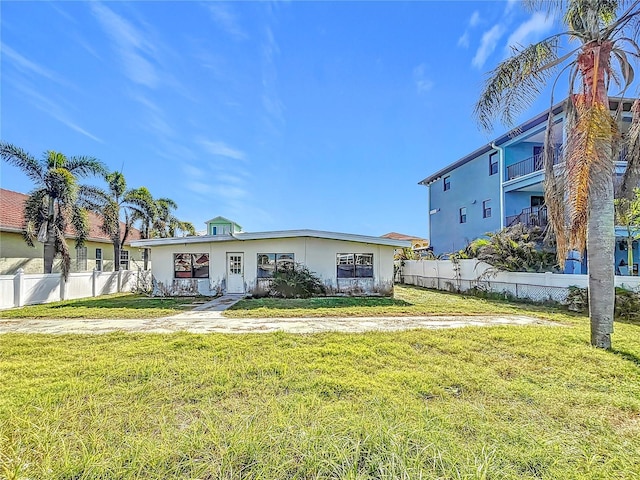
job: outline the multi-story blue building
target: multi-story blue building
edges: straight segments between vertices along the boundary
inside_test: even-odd
[[[519,222],[529,226],[545,227],[547,223],[547,213],[544,198],[543,181],[545,177],[542,151],[549,114],[553,115],[552,137],[556,152],[560,152],[566,136],[564,101],[460,159],[418,183],[428,187],[430,243],[436,254],[453,252],[464,248],[470,241]],[[623,229],[617,227],[616,265],[626,264],[627,255]],[[618,109],[620,101],[623,108],[623,125],[631,121],[630,108],[633,100],[623,99],[611,99],[611,109]],[[621,176],[627,164],[622,159],[616,163],[616,174]],[[634,242],[634,258],[637,263],[639,254],[637,242]],[[562,162],[562,155],[557,155],[556,162]]]

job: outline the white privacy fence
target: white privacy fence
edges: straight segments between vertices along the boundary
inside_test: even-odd
[[[116,272],[101,272],[97,271],[76,273],[70,273],[66,283],[61,274],[26,274],[20,269],[16,275],[0,275],[0,309],[53,302],[63,300],[93,297],[113,293],[150,289],[151,281],[151,271],[139,271],[123,270]]]
[[[399,269],[399,279],[401,283],[442,290],[465,292],[472,289],[476,289],[489,292],[502,293],[518,298],[536,301],[553,301],[565,303],[570,286],[584,288],[588,287],[588,275],[514,272],[497,271],[487,264],[473,259],[454,261],[448,260],[438,260],[404,261],[404,265]],[[637,291],[640,291],[640,277],[624,276],[615,276],[615,286]]]

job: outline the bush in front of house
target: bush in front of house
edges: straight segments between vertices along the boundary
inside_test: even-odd
[[[273,276],[270,290],[271,296],[286,298],[308,298],[313,296],[326,294],[326,288],[319,277],[309,270],[305,265],[291,263],[280,266]]]

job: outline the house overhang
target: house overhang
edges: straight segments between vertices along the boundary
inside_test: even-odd
[[[178,245],[221,242],[280,239],[291,238],[314,238],[347,241],[362,243],[395,247],[411,247],[411,241],[398,240],[379,237],[345,233],[331,232],[312,230],[288,230],[284,231],[257,232],[249,233],[238,233],[231,235],[210,235],[164,238],[131,241],[133,247],[151,248],[155,246]]]

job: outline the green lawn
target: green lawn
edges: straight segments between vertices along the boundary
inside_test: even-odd
[[[616,324],[613,353],[590,348],[587,317],[553,314],[568,327],[494,327],[386,333],[294,335],[281,333],[233,335],[210,334],[0,335],[0,479],[308,479],[312,478],[387,479],[631,479],[640,477],[640,325]],[[471,299],[448,295],[453,310],[464,310]],[[498,310],[512,306],[487,301],[477,303]]]
[[[90,298],[57,302],[41,305],[36,305],[8,310],[0,310],[0,318],[86,318],[97,319],[157,318],[172,315],[193,309],[195,306],[211,300],[207,297],[181,297],[171,298],[149,297],[137,294],[114,294],[94,298]]]
[[[529,304],[490,300],[409,286],[395,285],[394,298],[378,297],[322,297],[306,299],[285,299],[267,298],[242,300],[225,312],[226,317],[264,317],[268,318],[285,317],[319,317],[334,316],[341,317],[448,315],[454,314],[471,315],[498,314],[525,314],[537,316],[553,317],[556,313],[564,310]]]

